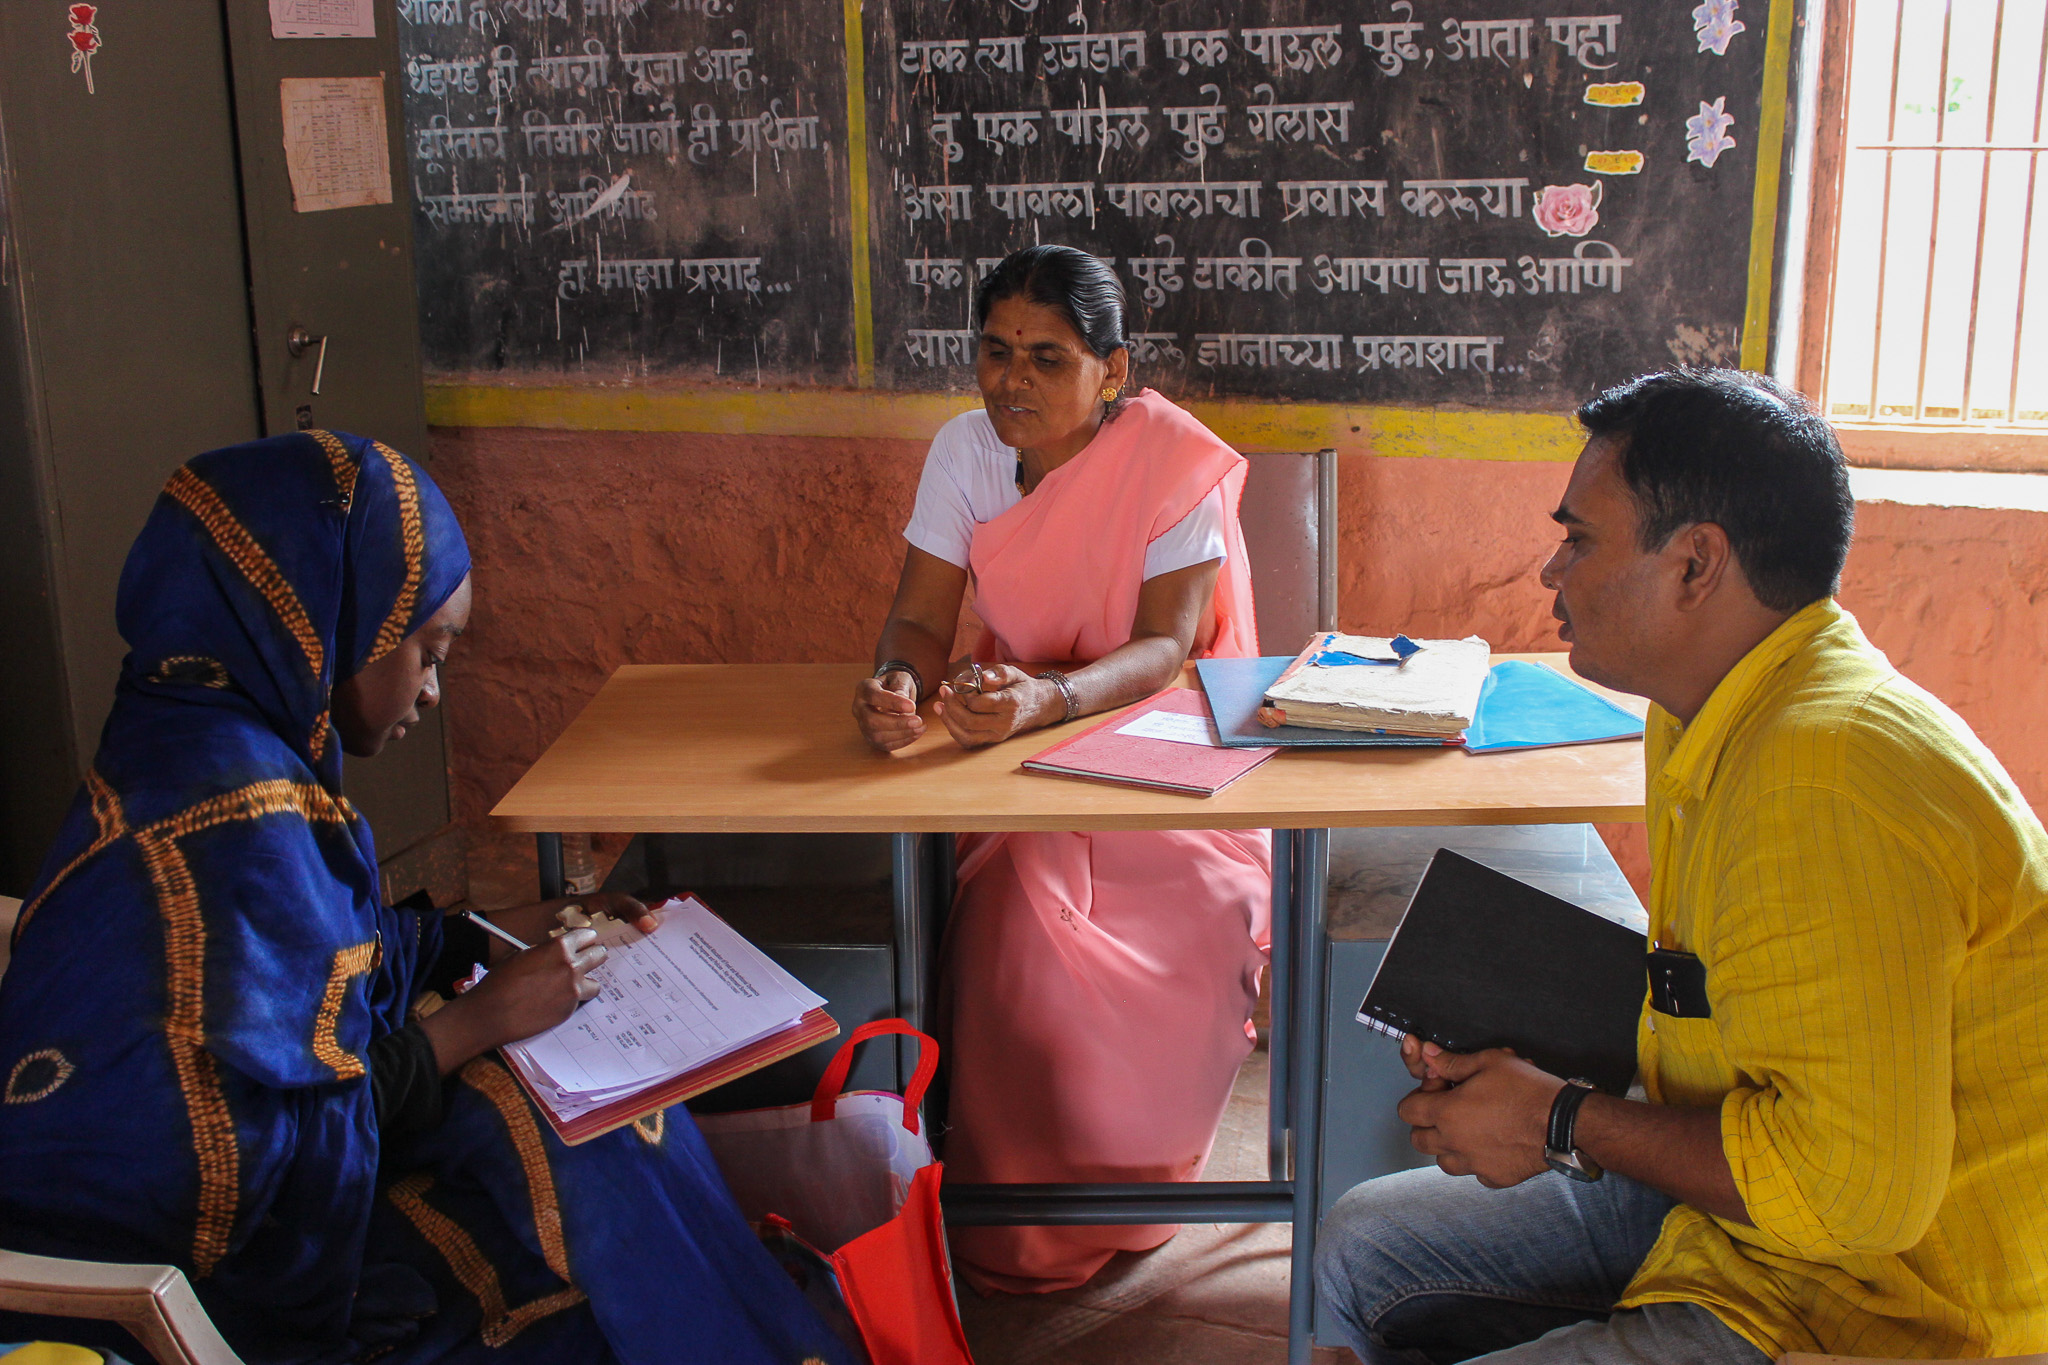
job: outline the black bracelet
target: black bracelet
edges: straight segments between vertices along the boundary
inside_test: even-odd
[[[921,675],[913,665],[900,659],[891,659],[883,662],[871,676],[875,680],[880,680],[890,673],[899,671],[907,673],[913,678],[914,694],[916,699],[921,701],[924,695],[924,686]]]
[[[1051,681],[1061,694],[1064,702],[1064,714],[1060,723],[1070,722],[1080,715],[1080,704],[1076,693],[1066,675],[1056,670],[1049,670],[1034,676],[1041,680]]]

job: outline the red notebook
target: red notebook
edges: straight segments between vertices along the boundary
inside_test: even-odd
[[[778,1061],[839,1034],[839,1025],[821,1008],[811,1010],[791,1027],[649,1088],[636,1091],[565,1121],[558,1117],[517,1066],[507,1066],[533,1102],[533,1106],[567,1145],[578,1145]]]
[[[1030,758],[1021,765],[1024,770],[1040,774],[1208,797],[1218,792],[1278,752],[1277,747],[1223,748],[1217,742],[1205,695],[1196,689],[1172,688]],[[1168,737],[1203,738],[1199,744]]]

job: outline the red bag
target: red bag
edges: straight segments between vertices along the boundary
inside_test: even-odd
[[[808,1103],[696,1119],[744,1215],[758,1224],[772,1217],[826,1256],[839,1276],[841,1291],[874,1365],[972,1365],[955,1298],[939,1197],[942,1172],[919,1128],[917,1106],[938,1066],[937,1043],[901,1020],[881,1020],[858,1027],[843,1043]],[[851,1069],[853,1047],[870,1038],[894,1034],[919,1038],[919,1062],[904,1096],[876,1091],[839,1093]]]

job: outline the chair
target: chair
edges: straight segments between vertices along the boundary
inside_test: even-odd
[[[1249,468],[1238,514],[1251,568],[1259,652],[1268,656],[1299,654],[1313,632],[1337,628],[1336,451],[1326,449],[1313,452],[1256,452],[1248,455]]]
[[[147,1349],[159,1365],[241,1365],[240,1359],[214,1328],[182,1272],[171,1266],[98,1263],[0,1251],[0,1309],[38,1315],[116,1322]]]
[[[1847,1357],[1794,1352],[1780,1356],[1776,1365],[1889,1365],[1888,1361],[1877,1358]],[[1918,1365],[2048,1365],[2048,1353],[2020,1356],[1963,1361],[1955,1360],[1918,1362]]]

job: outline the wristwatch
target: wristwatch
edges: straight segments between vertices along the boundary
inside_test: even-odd
[[[1604,1173],[1603,1169],[1588,1155],[1574,1145],[1574,1131],[1577,1114],[1586,1096],[1596,1090],[1594,1083],[1584,1078],[1572,1078],[1566,1082],[1554,1100],[1550,1112],[1544,1153],[1548,1166],[1570,1178],[1584,1182],[1598,1181]]]

